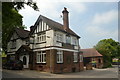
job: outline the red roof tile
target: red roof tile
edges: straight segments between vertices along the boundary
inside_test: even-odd
[[[82,50],[79,50],[83,52],[83,56],[86,57],[98,57],[102,56],[97,50],[93,48],[88,48],[90,49],[80,49]]]

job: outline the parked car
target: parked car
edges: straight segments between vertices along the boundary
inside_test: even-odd
[[[7,69],[11,69],[9,70],[13,69],[17,69],[22,70],[23,68],[23,62],[20,60],[10,60],[6,62],[7,63],[3,65],[3,68]]]

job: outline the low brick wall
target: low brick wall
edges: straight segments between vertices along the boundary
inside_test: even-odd
[[[90,64],[86,64],[86,70],[92,70],[92,64],[88,63]]]

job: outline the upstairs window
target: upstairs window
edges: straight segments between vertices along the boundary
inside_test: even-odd
[[[58,50],[57,53],[57,63],[63,63],[63,51]]]
[[[37,63],[46,63],[46,55],[45,51],[40,51],[42,52],[38,52],[36,58],[37,56]]]
[[[37,36],[37,42],[45,42],[46,40],[46,35],[45,34],[41,34]]]
[[[76,45],[77,45],[77,39],[75,38],[73,38],[73,44]]]
[[[57,40],[58,41],[62,42],[63,40],[63,35],[58,33],[56,34]]]
[[[71,37],[67,35],[66,38],[66,43],[69,43],[70,45],[71,41]]]
[[[78,53],[74,52],[73,56],[74,60],[73,62],[78,62]]]

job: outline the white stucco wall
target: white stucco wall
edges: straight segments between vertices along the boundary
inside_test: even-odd
[[[14,50],[15,51],[16,51],[22,46],[20,45],[25,45],[26,43],[26,41],[21,40],[16,33],[17,32],[13,33],[13,36],[11,37],[10,42],[8,42],[7,49],[8,54],[15,54]],[[12,39],[16,39],[16,48],[14,49],[12,49],[12,41],[11,40],[14,40]],[[11,52],[13,53],[8,53]]]

